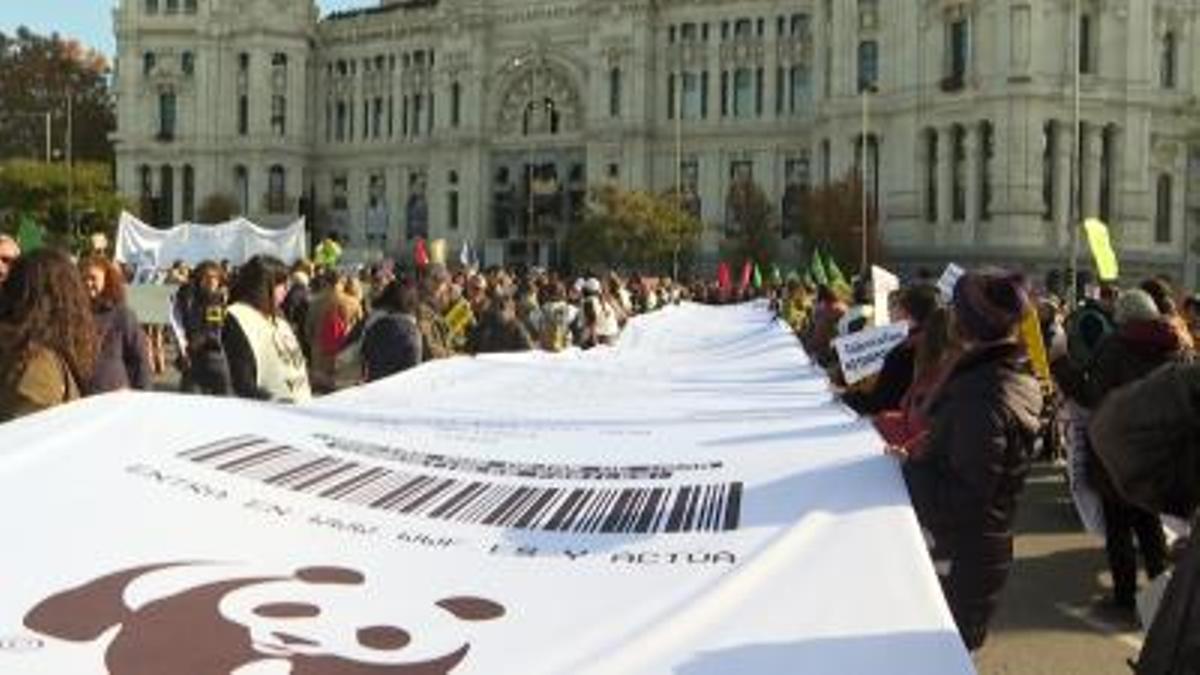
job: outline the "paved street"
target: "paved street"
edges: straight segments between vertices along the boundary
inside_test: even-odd
[[[1103,618],[1089,606],[1107,588],[1108,576],[1101,540],[1081,532],[1061,471],[1042,464],[1032,474],[1021,504],[1016,547],[1017,561],[993,626],[992,636],[977,657],[980,675],[1128,675],[1131,671],[1125,661],[1136,653],[1141,635],[1131,628]]]

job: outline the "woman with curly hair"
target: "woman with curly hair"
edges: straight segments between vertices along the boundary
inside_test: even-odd
[[[81,397],[81,384],[91,378],[98,349],[97,338],[87,294],[79,272],[66,255],[55,250],[43,249],[18,259],[0,293],[0,421],[6,421]]]
[[[80,261],[80,270],[91,302],[100,345],[94,373],[84,388],[88,395],[127,389],[149,390],[152,385],[152,371],[147,340],[137,316],[126,304],[126,290],[124,276],[117,265],[102,255],[92,255]]]

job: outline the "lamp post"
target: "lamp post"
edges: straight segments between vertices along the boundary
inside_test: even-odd
[[[874,84],[865,80],[861,86],[862,120],[860,158],[861,240],[860,274],[867,275],[869,263],[869,216],[868,189],[869,129],[870,122],[869,111],[870,96],[874,91]]]
[[[1079,297],[1078,279],[1079,233],[1081,217],[1081,177],[1079,173],[1082,150],[1081,99],[1082,35],[1080,0],[1073,0],[1072,4],[1073,42],[1073,97],[1074,139],[1070,174],[1071,180],[1071,202],[1067,224],[1070,244],[1070,255],[1068,263],[1068,300],[1072,308],[1078,303]]]
[[[680,69],[675,120],[675,196],[677,208],[682,215],[684,207],[684,198],[682,190],[682,161],[683,155],[682,140],[683,118],[685,107],[684,97],[686,89],[685,84],[686,72]],[[676,239],[672,254],[672,280],[678,280],[678,267],[679,249],[678,234]]]

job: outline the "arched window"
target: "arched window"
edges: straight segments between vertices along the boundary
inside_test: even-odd
[[[195,175],[194,168],[190,165],[184,165],[182,172],[181,219],[186,222],[192,222],[195,217]]]
[[[286,169],[280,165],[274,165],[270,167],[268,175],[268,209],[270,213],[285,213],[287,210],[286,197]]]
[[[1159,244],[1166,244],[1172,241],[1172,224],[1173,180],[1169,174],[1162,174],[1157,178],[1156,195],[1155,242]]]
[[[1161,86],[1166,89],[1174,89],[1176,85],[1176,38],[1174,32],[1169,31],[1163,36],[1160,72],[1160,78]]]
[[[175,223],[174,202],[174,169],[169,165],[162,165],[160,169],[160,184],[159,207],[157,226],[164,228],[172,227]]]
[[[858,91],[863,91],[874,88],[878,80],[878,43],[872,39],[860,42],[858,50]]]
[[[242,165],[237,165],[234,169],[234,193],[238,203],[240,215],[248,213],[249,195],[249,186],[248,171],[246,167]]]
[[[733,114],[734,118],[748,117],[752,114],[754,99],[754,82],[751,70],[747,68],[740,68],[734,72],[734,89]]]

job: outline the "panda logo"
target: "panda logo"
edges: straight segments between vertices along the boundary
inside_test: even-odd
[[[488,622],[505,616],[505,607],[489,599],[468,595],[447,597],[431,602],[386,602],[368,587],[363,573],[343,567],[305,567],[287,576],[245,576],[196,585],[132,608],[126,601],[126,590],[135,582],[172,569],[197,568],[197,563],[178,562],[144,566],[115,572],[49,597],[28,612],[24,620],[26,627],[44,636],[75,642],[91,642],[118,626],[104,657],[110,675],[158,675],[163,673],[197,675],[229,675],[246,666],[272,660],[288,662],[292,675],[446,675],[463,662],[471,645],[464,637],[461,622]]]

